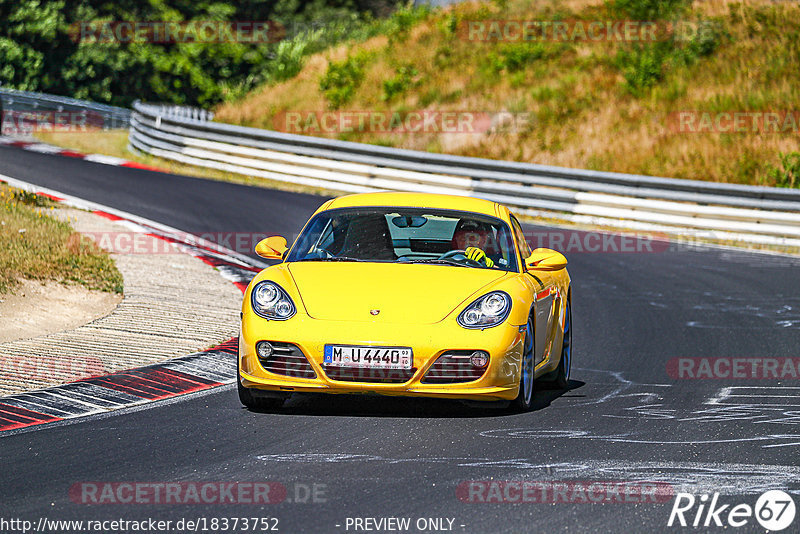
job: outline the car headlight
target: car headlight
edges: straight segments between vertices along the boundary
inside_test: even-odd
[[[462,327],[470,329],[480,329],[487,328],[499,325],[508,317],[511,307],[511,299],[509,295],[504,292],[496,291],[487,294],[477,299],[464,309],[458,317],[457,320]]]
[[[261,281],[253,289],[251,295],[251,302],[253,310],[256,314],[267,319],[278,320],[285,320],[290,318],[295,314],[296,310],[295,306],[288,294],[278,285],[273,282],[267,281]]]

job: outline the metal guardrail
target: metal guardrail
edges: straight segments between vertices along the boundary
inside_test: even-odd
[[[189,119],[203,121],[211,121],[214,117],[214,113],[210,111],[189,106],[185,106],[161,104],[156,106],[158,110],[159,116],[168,116],[175,119]]]
[[[36,93],[0,88],[0,105],[2,109],[4,126],[18,129],[16,122],[30,121],[30,116],[37,114],[53,112],[58,113],[70,113],[82,116],[83,120],[78,120],[74,117],[68,118],[69,124],[62,125],[66,128],[83,125],[89,127],[107,129],[126,129],[130,127],[131,110],[123,108],[60,96],[41,93]],[[45,121],[54,119],[49,116]]]
[[[573,220],[651,230],[698,235],[751,242],[800,246],[800,190],[716,183],[584,170],[438,154],[311,137],[211,122],[212,115],[202,111],[136,102],[131,120],[130,145],[135,150],[186,163],[235,173],[344,192],[364,192],[384,190],[434,192],[474,196],[497,201],[531,214],[559,213]]]

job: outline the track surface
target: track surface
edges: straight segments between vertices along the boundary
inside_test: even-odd
[[[677,357],[797,357],[800,344],[800,262],[789,258],[711,249],[641,253],[576,253],[569,256],[573,284],[574,366],[569,392],[537,391],[535,412],[513,415],[446,402],[369,397],[295,397],[278,413],[254,413],[241,408],[232,387],[125,412],[0,437],[0,517],[68,519],[276,517],[281,532],[346,532],[347,517],[403,517],[418,518],[451,518],[454,532],[521,532],[539,530],[598,532],[666,531],[671,504],[494,504],[461,502],[455,493],[459,483],[472,480],[657,480],[696,494],[720,492],[723,503],[750,503],[766,489],[781,488],[792,492],[800,506],[800,388],[799,380],[673,380],[667,372],[667,361]],[[323,198],[103,165],[0,146],[0,173],[140,215],[191,232],[249,231],[294,234]],[[266,481],[283,483],[289,494],[283,503],[266,505],[80,505],[70,501],[69,488],[78,482]],[[298,504],[295,493],[312,484],[325,484],[325,499]],[[738,531],[763,531],[753,519]]]

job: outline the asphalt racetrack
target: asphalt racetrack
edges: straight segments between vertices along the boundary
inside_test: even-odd
[[[408,532],[653,532],[690,530],[667,525],[676,492],[718,495],[720,504],[753,504],[768,489],[784,489],[800,504],[800,383],[797,376],[757,378],[676,378],[677,358],[797,358],[800,338],[800,259],[709,248],[663,247],[648,252],[567,252],[573,287],[573,372],[569,391],[537,390],[534,412],[519,414],[441,401],[370,396],[295,396],[276,413],[255,413],[242,408],[232,386],[146,406],[0,436],[0,517],[37,521],[41,518],[68,520],[270,518],[281,532],[398,531],[402,523],[370,522],[365,519],[410,518]],[[0,173],[193,232],[264,232],[293,236],[325,198],[99,164],[0,146]],[[272,504],[87,504],[74,494],[82,483],[273,482],[282,496]],[[515,482],[565,483],[573,490],[575,481],[636,484],[646,481],[667,492],[666,498],[614,499],[592,504],[573,491],[547,502],[518,502]],[[738,532],[765,531],[752,517]],[[685,517],[693,522],[697,505]],[[703,530],[723,530],[712,523]],[[533,233],[551,230],[529,227]]]

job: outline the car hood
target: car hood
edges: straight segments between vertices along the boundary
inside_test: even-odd
[[[458,306],[484,288],[507,275],[505,271],[474,268],[466,268],[442,265],[339,262],[299,262],[289,264],[289,269],[306,310],[310,317],[326,320],[358,321],[392,323],[429,324],[441,321]],[[371,310],[380,310],[377,315],[372,315]]]

